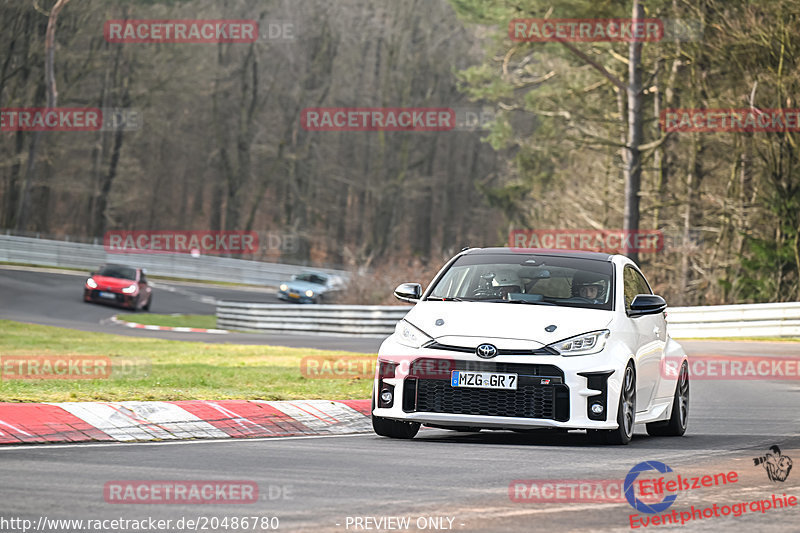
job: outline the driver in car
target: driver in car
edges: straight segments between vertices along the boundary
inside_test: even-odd
[[[604,303],[602,299],[602,285],[598,283],[584,283],[578,287],[578,295],[594,304],[600,304]]]
[[[521,280],[515,272],[511,270],[499,270],[494,276],[492,283],[494,289],[502,299],[506,300],[510,299],[510,293],[521,293]]]

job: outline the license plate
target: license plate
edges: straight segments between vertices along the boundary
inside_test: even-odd
[[[116,299],[116,294],[107,292],[100,292],[99,295],[99,297],[109,299]]]
[[[301,296],[299,294],[295,293],[289,293],[289,297],[292,298],[297,299]]]
[[[451,371],[451,387],[458,387],[515,390],[517,389],[518,374],[479,372],[457,371]]]

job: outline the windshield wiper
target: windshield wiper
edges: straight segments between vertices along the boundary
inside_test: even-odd
[[[496,299],[492,299],[480,300],[481,302],[504,303],[525,304],[542,305],[546,305],[551,306],[556,305],[555,303],[543,301],[534,301],[515,299],[507,300],[509,299],[494,298]]]
[[[557,304],[554,303],[541,300],[539,301],[535,301],[515,299],[505,300],[508,303],[524,304],[543,305],[547,305],[552,306]]]
[[[426,299],[429,301],[455,301],[460,302],[465,301],[460,298],[456,297],[430,297]]]

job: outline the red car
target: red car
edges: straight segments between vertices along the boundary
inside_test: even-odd
[[[143,269],[110,264],[102,267],[96,272],[92,273],[85,283],[84,294],[84,301],[114,304],[134,310],[140,309],[149,310],[152,300],[152,290],[148,283]]]

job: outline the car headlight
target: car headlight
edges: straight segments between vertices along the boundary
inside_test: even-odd
[[[138,288],[136,284],[131,284],[131,285],[122,289],[122,292],[126,294],[131,294],[136,292],[137,288]]]
[[[279,287],[280,290],[285,292],[288,291],[289,286],[285,284],[281,284]]]
[[[397,337],[397,341],[401,344],[413,348],[419,348],[424,344],[433,339],[422,331],[405,320],[400,320],[396,326],[395,331]]]
[[[562,356],[572,356],[587,355],[597,353],[603,350],[610,334],[610,330],[600,330],[586,333],[572,337],[551,344],[546,347],[554,349]]]
[[[313,297],[314,295],[314,294],[313,290],[309,290],[311,289],[305,291],[305,295],[308,297]]]
[[[88,286],[91,288],[97,288],[97,284],[91,277],[87,279],[86,284]]]

